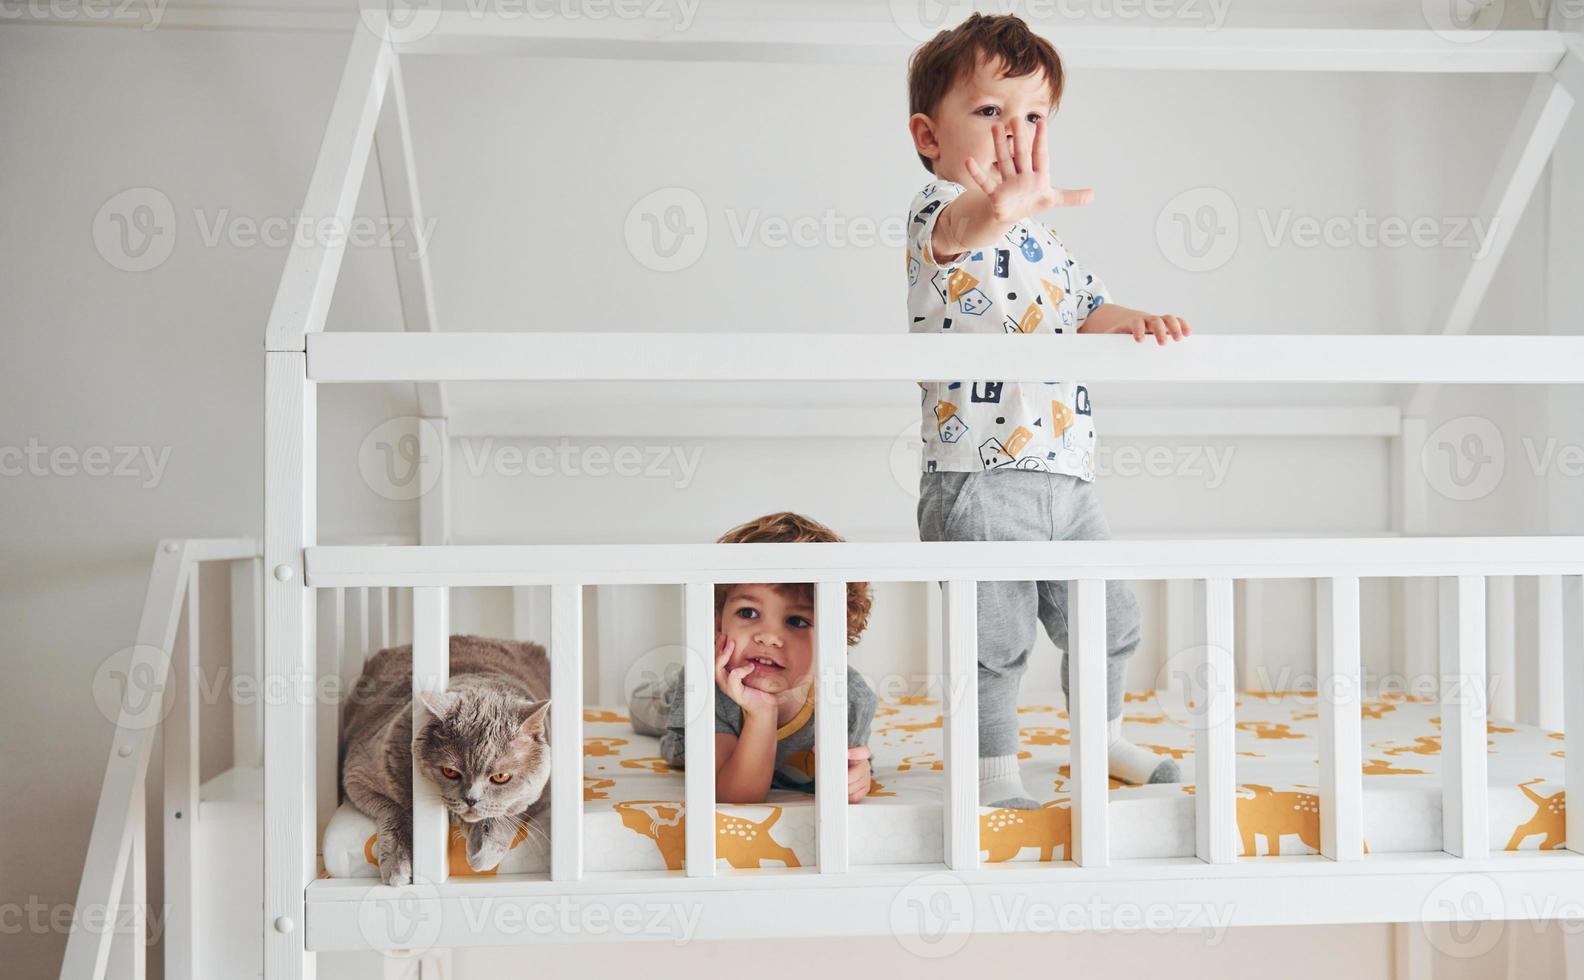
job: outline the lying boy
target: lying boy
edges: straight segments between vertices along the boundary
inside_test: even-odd
[[[716,800],[722,803],[762,803],[771,788],[814,791],[814,629],[813,586],[804,584],[718,584],[715,588],[715,730]],[[672,767],[684,767],[685,709],[680,665],[672,664],[663,678],[639,684],[628,700],[634,731],[661,736],[660,754]],[[858,671],[847,667],[848,726],[848,801],[856,803],[868,794],[871,784],[870,751],[867,746],[877,698]],[[755,519],[729,531],[718,543],[833,542],[843,540],[820,523],[793,513],[780,512]],[[872,602],[867,582],[848,583],[847,643],[856,643],[867,623]]]

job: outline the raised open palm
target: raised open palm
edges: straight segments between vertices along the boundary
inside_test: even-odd
[[[1011,223],[1052,207],[1085,205],[1094,196],[1090,189],[1071,190],[1054,188],[1050,183],[1044,117],[1030,126],[1027,122],[1014,119],[1010,124],[997,120],[992,126],[995,154],[987,173],[971,155],[965,162],[967,172],[990,202],[992,217],[999,223]]]

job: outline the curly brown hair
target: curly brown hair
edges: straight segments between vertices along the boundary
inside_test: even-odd
[[[1015,15],[986,15],[975,12],[955,27],[942,31],[916,49],[910,57],[908,73],[909,114],[933,114],[948,91],[964,77],[971,74],[981,59],[999,60],[1005,77],[1023,77],[1042,70],[1050,85],[1052,106],[1059,104],[1064,86],[1064,73],[1061,58],[1051,42],[1035,33],[1024,21]],[[934,174],[933,162],[919,153],[919,158],[927,170]]]
[[[719,538],[717,543],[785,543],[840,542],[844,539],[819,522],[792,512],[782,511],[761,516],[734,527]],[[847,587],[848,608],[847,643],[855,645],[867,625],[873,603],[868,582],[848,582]],[[811,583],[769,583],[769,587],[782,595],[813,602],[813,587]],[[715,612],[718,619],[722,612],[727,593],[734,583],[718,583],[714,589]]]

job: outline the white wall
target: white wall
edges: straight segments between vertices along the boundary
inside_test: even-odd
[[[245,234],[246,219],[289,218],[300,203],[347,45],[345,32],[174,29],[180,6],[158,31],[9,22],[0,28],[0,268],[5,268],[0,446],[136,446],[168,459],[158,479],[53,474],[0,477],[4,659],[17,679],[2,696],[0,899],[7,909],[72,902],[111,728],[90,696],[97,668],[132,640],[152,547],[158,536],[257,534],[261,518],[261,335],[285,249],[203,239],[215,222]],[[899,68],[529,62],[420,60],[407,67],[442,323],[456,329],[902,330],[896,250],[879,247],[733,245],[729,221],[750,215],[895,219],[924,177],[906,141],[904,81]],[[1420,332],[1468,254],[1455,249],[1305,248],[1260,240],[1260,215],[1469,215],[1526,79],[1123,74],[1075,73],[1053,132],[1052,159],[1062,183],[1097,188],[1095,205],[1058,216],[1064,236],[1132,306],[1173,308],[1206,332]],[[855,538],[906,537],[913,532],[912,487],[892,473],[890,440],[778,441],[769,455],[727,441],[671,440],[703,455],[688,487],[660,479],[482,477],[457,481],[457,536],[475,541],[703,540],[754,514],[786,507],[813,515]],[[1106,478],[1100,489],[1115,533],[1387,528],[1385,449],[1373,441],[1242,440],[1224,485],[1193,475]],[[1240,931],[1212,951],[1193,936],[974,939],[974,960],[1022,970],[1058,959],[1079,969],[1173,958],[1179,971],[1243,972],[1254,963],[1328,963],[1345,947],[1356,976],[1386,976],[1390,930],[1373,927]],[[325,390],[321,398],[321,529],[326,538],[417,530],[412,505],[383,498],[360,475],[359,450],[371,430],[414,411],[407,385]],[[705,205],[711,237],[699,262],[679,274],[649,272],[623,244],[623,221],[636,200],[667,185],[691,188]],[[1154,242],[1159,212],[1184,189],[1222,186],[1237,204],[1244,243],[1213,275],[1177,269]],[[151,187],[171,203],[173,251],[150,272],[118,269],[95,245],[95,216],[117,193]],[[1525,218],[1476,331],[1532,332],[1544,314],[1544,196]],[[1461,532],[1543,531],[1548,497],[1512,465],[1508,481],[1473,505],[1436,500],[1438,526]],[[349,248],[331,329],[385,329],[399,322],[389,253]],[[1096,405],[1360,402],[1382,391],[1168,390],[1097,386]],[[516,962],[655,969],[644,946],[465,956],[458,963],[504,973]],[[25,931],[6,940],[8,973],[51,976],[65,942],[58,930]],[[1502,421],[1529,396],[1479,391],[1440,400],[1438,417],[1485,410]],[[891,939],[811,945],[832,964],[888,962]],[[725,943],[670,953],[679,973],[747,952]],[[777,314],[813,289],[831,297],[826,320],[785,322]],[[205,772],[224,763],[228,736],[221,704],[205,726]],[[1415,26],[1399,8],[1362,3],[1345,12],[1361,25]],[[811,944],[770,944],[763,961],[808,963]],[[481,600],[481,622],[507,622],[499,598]],[[895,644],[916,640],[903,615],[886,626]],[[380,213],[372,179],[361,212]],[[302,16],[292,23],[339,25],[338,18]],[[217,609],[205,637],[226,635]]]

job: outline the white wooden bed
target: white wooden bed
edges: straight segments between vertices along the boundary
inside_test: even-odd
[[[1513,581],[1533,579],[1538,598],[1534,732],[1556,732],[1561,782],[1584,786],[1584,537],[1426,537],[1401,500],[1397,536],[1128,540],[1068,543],[848,543],[836,545],[453,545],[445,486],[422,497],[419,544],[332,545],[319,540],[314,492],[317,390],[325,384],[415,382],[427,465],[443,466],[451,436],[445,382],[561,380],[911,381],[970,377],[1036,381],[1057,360],[1091,381],[1386,383],[1408,386],[1405,402],[1363,410],[1276,415],[1270,424],[1311,433],[1369,431],[1389,438],[1398,471],[1414,468],[1425,438],[1420,404],[1429,385],[1584,385],[1584,336],[1469,336],[1476,309],[1577,98],[1584,96],[1584,46],[1564,31],[1499,31],[1474,42],[1434,31],[1074,28],[1054,38],[1072,67],[1532,74],[1535,78],[1480,209],[1497,234],[1470,263],[1434,334],[1381,336],[1196,336],[1190,344],[1140,351],[1128,337],[863,335],[484,333],[439,331],[424,257],[399,267],[405,331],[330,334],[323,330],[344,246],[312,241],[293,246],[267,326],[265,523],[263,541],[168,541],[157,550],[139,641],[143,666],[190,685],[196,653],[169,656],[183,608],[196,617],[196,564],[232,561],[236,665],[293,691],[327,670],[347,676],[392,633],[411,633],[418,687],[444,687],[451,590],[485,585],[543,589],[556,704],[612,707],[611,691],[584,692],[583,587],[625,584],[680,585],[688,649],[711,649],[713,582],[815,581],[821,785],[842,785],[845,581],[915,583],[940,598],[939,853],[906,865],[855,862],[853,816],[841,793],[814,798],[810,860],[795,868],[722,868],[711,822],[686,823],[679,869],[593,870],[587,857],[584,804],[585,714],[554,711],[552,838],[545,869],[483,878],[450,874],[442,804],[420,796],[415,821],[415,885],[393,889],[355,877],[322,877],[321,840],[336,807],[336,706],[304,697],[265,698],[261,713],[238,712],[236,766],[199,794],[193,713],[175,710],[165,724],[167,976],[194,976],[199,914],[203,822],[236,813],[262,827],[262,962],[270,980],[312,978],[317,952],[658,937],[639,928],[567,929],[541,915],[550,906],[609,921],[675,912],[692,922],[690,938],[935,934],[1036,929],[1007,908],[1226,909],[1232,925],[1546,918],[1559,900],[1584,903],[1584,809],[1569,811],[1561,849],[1494,850],[1486,726],[1515,719],[1510,682],[1488,703],[1488,680],[1514,677]],[[354,37],[302,213],[350,220],[369,151],[377,150],[391,212],[422,221],[400,66],[407,57],[505,51],[536,56],[900,63],[917,40],[892,22],[847,21],[770,4],[724,8],[679,34],[642,21],[517,19],[425,10],[394,25],[372,6]],[[1074,582],[1068,838],[1058,861],[986,862],[976,793],[975,582],[1033,577]],[[1318,853],[1240,857],[1237,694],[1234,690],[1234,583],[1314,580],[1320,696],[1313,701]],[[1104,581],[1168,581],[1183,650],[1166,673],[1191,735],[1191,850],[1173,857],[1124,857],[1105,770]],[[1363,706],[1379,693],[1360,688],[1360,583],[1377,577],[1404,581],[1404,614],[1435,659],[1417,666],[1439,678],[1439,835],[1426,850],[1366,853]],[[124,704],[86,860],[79,909],[137,901],[144,885],[142,785],[157,724],[146,701]],[[678,782],[687,813],[714,810],[710,718],[703,713],[687,728],[689,767]],[[80,923],[71,936],[62,977],[103,977],[111,934]],[[688,657],[687,683],[708,690],[706,662]],[[1185,417],[1204,433],[1227,421],[1210,412]],[[1092,915],[1063,918],[1059,928],[1107,928]]]

